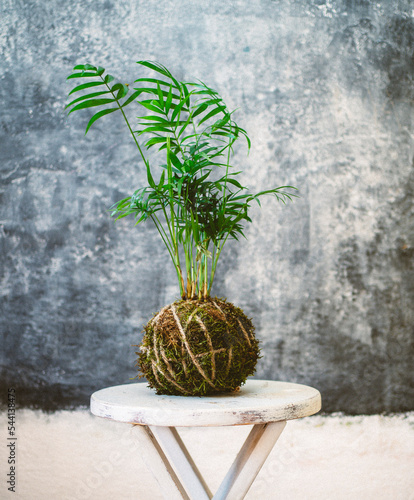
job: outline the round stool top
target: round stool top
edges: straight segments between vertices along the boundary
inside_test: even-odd
[[[237,392],[205,397],[193,397],[158,395],[144,383],[129,384],[105,388],[91,395],[91,412],[97,416],[123,422],[146,425],[178,427],[183,426],[221,426],[263,423],[300,418],[317,413],[321,408],[321,396],[318,390],[301,384],[251,379]]]

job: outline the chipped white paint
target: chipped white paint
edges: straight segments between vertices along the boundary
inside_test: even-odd
[[[249,380],[241,390],[235,393],[212,397],[204,397],[160,396],[143,384],[130,384],[106,388],[94,393],[91,398],[91,410],[94,415],[122,422],[136,424],[134,428],[135,434],[139,440],[142,457],[157,481],[164,498],[168,500],[180,499],[189,500],[240,500],[244,498],[284,428],[287,420],[315,414],[321,407],[321,395],[316,389],[303,385],[281,382]],[[225,426],[243,424],[255,424],[214,496],[210,490],[175,428],[177,426]]]
[[[321,407],[321,397],[318,390],[304,385],[282,382],[255,380],[249,380],[238,392],[208,397],[190,397],[157,395],[144,384],[130,384],[106,388],[94,393],[91,398],[91,410],[94,415],[122,422],[161,426],[220,426],[263,423],[300,418],[317,413]]]

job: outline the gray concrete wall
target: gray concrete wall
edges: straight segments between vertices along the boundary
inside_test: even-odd
[[[231,109],[238,107],[237,120],[249,133],[254,144],[249,158],[241,148],[234,162],[244,171],[244,181],[254,190],[287,183],[299,186],[301,198],[285,208],[268,199],[253,213],[254,223],[246,230],[247,240],[226,246],[213,291],[240,306],[254,321],[264,352],[257,371],[257,377],[294,381],[314,385],[322,391],[325,411],[365,413],[414,409],[413,357],[414,353],[414,216],[413,123],[414,22],[412,1],[324,0],[175,1],[83,0],[75,2],[4,0],[0,4],[0,29],[1,309],[1,385],[17,387],[18,403],[48,409],[87,403],[90,392],[104,386],[125,383],[135,375],[133,344],[139,343],[142,326],[154,312],[178,296],[173,269],[152,225],[136,228],[126,219],[115,226],[106,208],[141,184],[145,177],[132,142],[119,116],[110,115],[83,137],[88,112],[66,118],[64,107],[70,85],[64,80],[75,64],[87,62],[101,65],[128,82],[137,77],[136,60],[151,59],[165,64],[181,79],[200,78],[219,90]]]

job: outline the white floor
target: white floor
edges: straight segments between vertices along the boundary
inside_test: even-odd
[[[326,417],[316,416],[289,422],[247,496],[246,500],[414,500],[414,412],[405,415],[347,417],[336,415]],[[17,413],[17,486],[15,494],[8,492],[5,478],[8,471],[6,445],[0,456],[1,473],[0,497],[30,500],[160,500],[155,481],[147,471],[140,457],[140,453],[129,424],[121,424],[94,417],[86,409],[72,412],[59,412],[48,415],[41,412],[25,410]],[[249,430],[249,425],[235,428],[180,429],[182,437],[212,490],[216,490]],[[3,442],[6,443],[7,419],[4,413],[0,415]]]

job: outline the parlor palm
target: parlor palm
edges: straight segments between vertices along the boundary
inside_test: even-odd
[[[149,219],[154,223],[168,251],[176,270],[181,297],[185,299],[207,299],[210,295],[219,258],[226,241],[243,236],[244,223],[251,222],[249,215],[250,204],[264,195],[271,195],[284,202],[295,196],[293,186],[282,186],[252,194],[237,180],[240,173],[231,164],[234,143],[242,137],[250,149],[250,141],[246,131],[234,121],[233,116],[218,93],[201,81],[193,82],[178,81],[167,68],[155,62],[139,61],[139,65],[152,71],[153,75],[138,78],[131,90],[128,85],[118,82],[102,68],[88,64],[76,66],[68,79],[81,79],[85,82],[74,87],[69,95],[87,92],[68,103],[69,113],[88,108],[99,108],[86,125],[86,133],[97,120],[111,113],[120,112],[136,145],[146,172],[147,185],[138,187],[133,193],[112,206],[112,215],[118,220],[131,214],[139,224]],[[139,116],[136,124],[131,126],[124,109],[131,104],[138,105]],[[148,152],[153,148],[163,153],[164,161],[158,166],[151,165]]]

